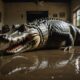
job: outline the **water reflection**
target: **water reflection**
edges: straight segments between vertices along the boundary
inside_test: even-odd
[[[26,70],[28,68],[24,67],[18,67],[20,68],[16,68],[9,72],[8,75],[10,75],[17,72],[22,70]]]
[[[62,61],[61,61],[57,63],[56,63],[55,67],[58,68],[66,66],[68,64],[69,60],[64,60]]]
[[[48,67],[48,62],[49,61],[45,60],[44,61],[43,60],[39,66],[39,69],[44,69]]]
[[[80,56],[76,59],[75,60],[75,70],[78,75],[80,71]]]
[[[72,54],[64,54],[64,52],[59,50],[49,50],[45,51],[38,51],[25,53],[17,55],[9,56],[7,56],[0,58],[0,74],[6,77],[7,79],[11,77],[11,79],[12,79],[16,80],[15,79],[19,80],[21,79],[25,80],[23,79],[30,80],[52,80],[50,79],[59,80],[73,80],[73,78],[78,77],[79,79],[76,80],[79,80],[80,79],[79,74],[80,72],[80,59],[79,55],[75,54],[76,53]]]
[[[32,66],[29,67],[29,70],[32,71],[36,69],[37,69],[39,62],[39,61],[36,57],[36,59]]]

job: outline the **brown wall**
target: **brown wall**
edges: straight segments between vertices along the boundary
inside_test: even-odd
[[[62,19],[66,20],[68,16],[68,5],[65,3],[43,3],[43,5],[32,3],[5,3],[5,13],[4,18],[5,16],[4,23],[7,24],[12,25],[13,24],[17,24],[26,23],[26,11],[31,11],[29,10],[34,11],[48,11],[49,12],[49,16],[52,17],[54,13],[60,14],[58,13],[63,12],[65,12],[65,18]],[[23,18],[21,18],[21,15],[23,15]]]
[[[1,14],[0,19],[1,17],[0,28],[2,26],[4,17],[4,6],[2,0],[0,0],[0,12]]]
[[[72,11],[74,11],[79,8],[80,8],[80,0],[72,0],[71,4],[72,2]]]

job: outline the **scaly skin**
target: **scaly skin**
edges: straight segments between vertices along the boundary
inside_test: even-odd
[[[3,49],[5,51],[9,53],[18,53],[26,51],[30,51],[33,50],[47,47],[48,48],[57,48],[61,47],[63,42],[65,42],[64,46],[68,47],[71,46],[73,47],[75,45],[73,44],[78,45],[78,41],[80,44],[80,37],[79,39],[80,34],[80,30],[76,27],[71,24],[68,23],[60,20],[48,19],[44,19],[42,20],[38,20],[33,22],[28,25],[18,25],[18,27],[13,31],[9,34],[6,34],[3,38],[3,35],[1,35],[1,38],[5,40],[5,42],[6,40],[9,46],[7,48]]]

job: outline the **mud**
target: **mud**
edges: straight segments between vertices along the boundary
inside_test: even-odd
[[[3,56],[5,55],[0,55],[0,80],[80,80],[80,51],[79,53],[80,48],[78,48],[73,52],[75,53],[64,53],[63,50],[40,50],[31,52],[27,52],[19,54],[13,55],[9,55]]]

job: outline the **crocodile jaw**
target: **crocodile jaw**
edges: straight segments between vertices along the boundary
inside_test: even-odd
[[[4,50],[8,53],[19,53],[31,50],[35,49],[39,46],[40,40],[40,36],[37,34],[33,34],[30,36],[31,35],[27,35],[24,37],[20,37],[19,39],[19,37],[15,39],[14,39],[10,37],[8,37],[9,42],[9,46]],[[11,39],[10,40],[10,38],[11,38]]]

